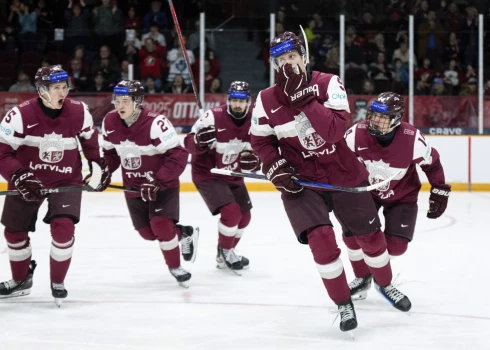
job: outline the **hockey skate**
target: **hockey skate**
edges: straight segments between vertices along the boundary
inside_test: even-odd
[[[192,263],[196,260],[198,242],[199,236],[199,227],[177,225],[181,231],[182,235],[181,244],[181,252],[184,260]]]
[[[351,332],[352,339],[354,336],[351,331],[357,328],[357,320],[355,311],[353,303],[351,297],[345,302],[338,305],[338,311],[340,315],[341,320],[340,321],[340,330],[344,332]]]
[[[172,275],[177,281],[179,285],[180,286],[187,289],[189,286],[186,282],[191,279],[191,274],[185,270],[181,267],[177,267],[179,268],[173,268],[169,269],[169,270]]]
[[[67,297],[68,293],[64,286],[64,282],[59,284],[51,282],[51,285],[52,295],[54,299],[55,304],[59,307],[60,307],[62,303],[62,299],[64,299]]]
[[[218,247],[216,260],[218,269],[223,269],[228,268],[237,275],[241,276],[236,270],[242,270],[243,266],[242,261],[243,257],[239,257],[236,253],[234,249],[225,249]],[[247,261],[249,260],[245,258]]]
[[[406,296],[391,284],[384,287],[380,286],[374,281],[375,287],[377,291],[397,309],[403,312],[408,312],[411,308],[411,303],[407,296]]]
[[[366,299],[368,292],[371,288],[372,276],[370,273],[368,276],[359,278],[355,278],[352,282],[349,283],[349,287],[352,300],[362,300]]]
[[[37,265],[35,261],[31,260],[29,267],[29,273],[25,280],[21,281],[16,281],[12,279],[6,282],[0,283],[0,299],[16,297],[29,295],[33,284],[33,274],[35,269]]]

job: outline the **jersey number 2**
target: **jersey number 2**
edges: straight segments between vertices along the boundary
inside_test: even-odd
[[[166,132],[168,129],[168,127],[166,126],[164,121],[163,120],[159,120],[157,123],[157,125],[159,125],[162,131],[162,132]]]

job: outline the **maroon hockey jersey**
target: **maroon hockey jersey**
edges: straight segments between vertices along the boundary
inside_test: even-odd
[[[396,129],[394,138],[391,144],[386,147],[381,146],[375,137],[368,133],[365,120],[350,128],[346,133],[345,138],[349,147],[364,163],[369,173],[369,182],[373,184],[380,182],[401,170],[401,174],[384,186],[371,192],[377,201],[389,203],[397,201],[402,202],[416,202],[421,185],[416,168],[417,163],[425,173],[432,185],[445,184],[445,178],[439,155],[436,149],[432,148],[420,131],[408,123],[402,122],[400,126]]]
[[[0,130],[0,173],[9,183],[9,188],[13,188],[10,182],[12,175],[22,169],[30,169],[40,180],[46,188],[54,188],[62,186],[82,185],[82,164],[79,149],[79,141],[87,160],[100,162],[100,151],[98,141],[98,134],[93,124],[93,120],[88,107],[85,103],[67,98],[64,102],[60,115],[53,119],[45,115],[41,108],[39,99],[34,98],[23,103],[7,112],[1,123]]]
[[[128,127],[120,117],[116,110],[109,112],[103,120],[103,152],[112,173],[122,164],[123,186],[139,189],[148,174],[156,178],[161,190],[180,186],[179,177],[184,170],[187,163],[188,153],[180,144],[178,136],[174,128],[168,119],[162,115],[143,108],[139,117],[134,124]],[[125,192],[126,197],[132,198],[139,197],[140,193]]]
[[[301,180],[315,181],[339,186],[354,187],[367,180],[368,174],[365,168],[348,147],[344,138],[350,116],[349,106],[345,90],[338,76],[314,71],[309,86],[316,92],[316,101],[311,102],[300,109],[295,109],[283,103],[284,99],[276,98],[284,93],[275,85],[259,92],[253,112],[251,130],[252,135],[251,140],[253,150],[258,154],[266,169],[274,162],[280,158],[286,159],[290,165],[296,169]]]
[[[192,128],[191,132],[187,135],[184,142],[187,149],[192,155],[192,178],[194,183],[203,182],[212,179],[220,179],[230,184],[239,185],[245,184],[243,178],[218,175],[210,172],[210,168],[219,168],[236,171],[241,171],[238,160],[240,152],[247,150],[251,150],[250,135],[251,111],[243,118],[247,118],[242,126],[237,126],[227,111],[227,105],[224,104],[219,107],[212,108],[206,112],[204,116],[197,121]],[[196,146],[194,140],[195,133],[202,129],[211,126],[215,126],[216,140],[209,150],[199,150]]]

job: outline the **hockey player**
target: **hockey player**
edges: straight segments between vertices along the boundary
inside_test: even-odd
[[[357,328],[357,319],[335,237],[328,211],[333,210],[344,231],[355,240],[363,249],[365,260],[381,294],[396,308],[407,312],[411,307],[410,300],[391,284],[392,273],[384,235],[380,228],[380,223],[374,202],[369,193],[322,192],[300,186],[293,181],[297,178],[347,187],[355,187],[366,184],[369,174],[348,147],[343,137],[350,117],[347,96],[343,85],[338,76],[313,71],[310,76],[306,70],[307,59],[304,45],[297,35],[287,31],[272,40],[270,51],[272,63],[276,70],[276,85],[259,92],[252,116],[252,147],[262,161],[264,173],[280,192],[288,217],[299,242],[310,246],[316,265],[330,298],[337,304],[341,319],[340,328],[343,332]]]
[[[184,260],[194,262],[197,251],[198,229],[190,226],[175,225],[179,220],[179,177],[184,170],[187,163],[188,153],[180,144],[178,136],[170,121],[164,116],[143,108],[144,89],[140,82],[135,80],[122,80],[114,87],[112,101],[116,109],[107,114],[103,121],[103,153],[112,174],[121,164],[124,186],[139,189],[139,193],[125,192],[125,197],[133,225],[143,239],[152,241],[157,240],[170,272],[181,286],[188,287],[185,283],[192,275],[181,267],[179,241],[181,241]]]
[[[213,216],[220,213],[220,218],[218,222],[218,240],[217,267],[222,268],[227,267],[233,270],[239,270],[249,267],[249,260],[245,257],[238,255],[235,249],[251,219],[251,212],[252,204],[242,177],[229,177],[210,173],[210,169],[216,167],[236,171],[254,171],[260,168],[260,160],[251,150],[249,131],[251,120],[249,83],[241,81],[233,81],[229,89],[227,103],[209,110],[196,122],[191,131],[185,138],[185,146],[192,155],[192,175],[193,181]]]
[[[366,120],[355,125],[346,132],[345,138],[349,147],[366,166],[369,173],[369,180],[371,184],[384,180],[402,169],[404,171],[388,184],[373,191],[372,194],[378,211],[382,206],[385,219],[385,227],[384,231],[389,255],[393,258],[401,255],[407,250],[408,244],[413,238],[418,210],[417,199],[421,186],[416,167],[417,163],[426,174],[432,187],[429,200],[429,210],[426,217],[433,219],[440,217],[446,209],[451,187],[445,183],[444,173],[437,150],[431,147],[421,132],[411,125],[402,121],[404,110],[404,100],[400,95],[390,92],[386,92],[379,95],[370,105]],[[354,237],[343,234],[343,239],[348,249],[348,253],[356,278],[349,285],[352,297],[364,300],[371,285],[372,276],[363,256],[362,250]]]
[[[45,188],[55,188],[63,186],[82,186],[82,164],[78,144],[80,143],[87,161],[99,164],[103,175],[98,190],[103,191],[110,182],[110,174],[104,160],[100,157],[97,133],[89,109],[85,103],[66,98],[69,92],[69,75],[59,66],[39,68],[35,75],[35,83],[39,97],[24,102],[8,111],[1,123],[0,142],[0,173],[8,182],[9,189],[17,189],[19,196],[8,196],[5,200],[1,221],[4,226],[12,274],[12,280],[0,284],[0,298],[5,298],[28,295],[33,283],[33,273],[37,263],[31,259],[31,249],[29,233],[35,231],[39,208],[46,197],[40,191]],[[70,265],[74,244],[75,224],[79,222],[80,215],[81,191],[67,193],[53,193],[48,196],[48,211],[43,221],[50,225],[52,239],[50,257],[51,290],[58,307],[67,294],[64,283]]]

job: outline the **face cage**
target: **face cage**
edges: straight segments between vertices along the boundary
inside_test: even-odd
[[[244,119],[247,114],[249,110],[251,103],[250,98],[248,98],[247,101],[247,105],[245,111],[241,117],[239,117],[235,116],[235,115],[231,108],[230,100],[228,98],[227,101],[227,111],[229,115],[236,119]]]
[[[387,134],[397,127],[401,123],[402,115],[388,115],[382,114],[385,116],[390,118],[388,122],[385,117],[384,120],[380,125],[379,123],[378,126],[374,126],[373,122],[373,118],[375,114],[380,112],[375,112],[370,109],[367,112],[366,120],[368,133],[374,136],[382,136]]]

